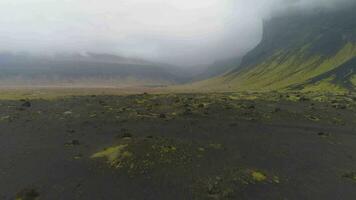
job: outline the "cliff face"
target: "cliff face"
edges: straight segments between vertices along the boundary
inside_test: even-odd
[[[342,91],[355,90],[356,84],[356,5],[346,9],[330,11],[318,11],[311,13],[294,12],[287,15],[276,17],[264,23],[264,30],[263,37],[259,45],[244,57],[240,66],[231,72],[213,80],[214,84],[220,84],[236,90],[273,90],[296,89],[306,91],[317,91],[321,90],[338,91]]]

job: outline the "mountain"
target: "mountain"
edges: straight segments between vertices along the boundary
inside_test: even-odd
[[[225,59],[218,60],[211,64],[212,65],[204,66],[202,70],[193,77],[192,76],[192,81],[195,81],[202,80],[222,75],[232,70],[237,67],[240,63],[242,58],[241,56],[236,56],[238,57],[234,57]]]
[[[1,86],[12,86],[35,85],[43,86],[60,85],[105,86],[132,85],[161,85],[184,82],[186,78],[181,74],[171,72],[168,65],[135,58],[130,58],[107,54],[87,53],[83,55],[79,54],[64,54],[52,56],[35,56],[24,53],[20,54],[2,53],[0,56],[0,71],[1,69],[0,80]]]
[[[328,10],[320,9],[313,12],[304,12],[295,10],[286,14],[275,17],[265,22],[263,26],[263,36],[261,42],[243,58],[240,65],[230,72],[221,76],[198,83],[198,87],[203,87],[236,90],[296,90],[307,91],[326,91],[337,92],[354,91],[356,87],[356,5],[341,9]]]

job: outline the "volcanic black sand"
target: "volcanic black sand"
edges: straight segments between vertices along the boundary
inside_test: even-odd
[[[356,198],[356,96],[286,93],[228,93],[224,94],[147,94],[124,96],[82,96],[48,100],[0,100],[0,199],[39,199],[50,200],[89,199],[116,200],[201,199],[297,199],[336,199],[351,200]]]

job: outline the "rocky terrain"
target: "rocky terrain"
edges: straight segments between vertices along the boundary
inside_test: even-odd
[[[356,96],[351,94],[345,95],[337,95],[293,92],[289,93],[269,92],[271,93],[222,93],[200,94],[142,94],[122,96],[96,95],[72,96],[57,98],[15,99],[6,98],[0,101],[0,199],[32,200],[37,199],[193,199],[353,199],[356,195],[356,134]]]

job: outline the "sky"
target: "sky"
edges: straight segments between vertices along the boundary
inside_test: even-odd
[[[91,52],[102,53],[109,53],[126,56],[138,57],[178,65],[196,65],[207,64],[222,59],[242,55],[255,46],[260,41],[262,33],[262,21],[272,16],[291,8],[311,9],[317,7],[334,7],[348,0],[99,0],[0,0],[0,51],[25,52],[36,54],[79,53]]]

